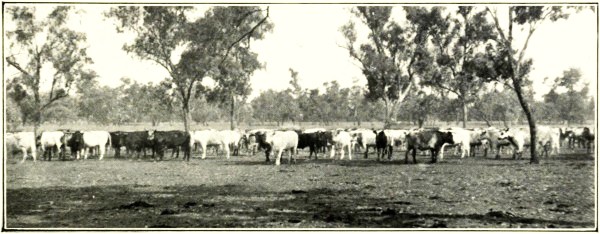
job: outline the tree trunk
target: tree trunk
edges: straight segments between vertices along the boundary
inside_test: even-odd
[[[191,118],[188,105],[186,104],[184,104],[182,108],[183,114],[184,130],[186,132],[188,132],[190,130],[189,126],[189,122]]]
[[[465,128],[466,128],[466,124],[468,119],[468,111],[467,104],[463,99],[462,101],[462,115],[463,113],[462,118],[462,123],[463,121],[462,127]]]
[[[513,83],[514,89],[516,93],[520,104],[525,114],[528,121],[530,133],[530,152],[531,156],[530,163],[534,164],[538,164],[539,160],[536,153],[536,128],[535,119],[534,119],[529,106],[522,93],[522,88],[520,82],[515,81],[513,77]]]
[[[237,128],[236,123],[235,106],[235,97],[232,93],[231,98],[230,115],[230,129],[233,130]]]

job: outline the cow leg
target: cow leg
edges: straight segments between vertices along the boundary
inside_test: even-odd
[[[105,152],[105,147],[99,147],[99,160],[102,160],[104,156]]]
[[[417,164],[416,156],[417,152],[416,153],[417,149],[418,148],[414,148],[412,149],[413,163],[416,164]]]
[[[27,154],[27,148],[23,148],[25,147],[21,148],[22,154],[23,152],[23,157],[20,163],[24,163],[28,155]],[[34,160],[35,162],[35,158],[34,156]]]
[[[352,160],[352,148],[350,144],[347,145],[348,149],[348,154],[349,160]]]
[[[204,159],[206,158],[207,144],[202,144],[201,142],[202,152],[203,150],[202,155],[202,157],[200,158]]]
[[[280,149],[277,153],[275,165],[280,165],[281,163],[280,164],[281,158],[281,154],[282,156],[283,149]]]
[[[289,154],[288,159],[288,164],[291,164],[292,162],[292,158],[294,163],[295,163],[295,158],[293,158],[292,153],[293,149],[288,149]]]
[[[333,159],[335,156],[335,146],[332,146],[331,149],[330,155],[330,159]]]
[[[365,149],[364,157],[365,159],[368,158],[368,152],[369,146],[364,147]]]
[[[315,160],[316,158],[316,150],[314,146],[310,145],[309,148],[309,159],[311,159],[313,154],[314,152],[315,154]]]
[[[408,148],[407,149],[405,153],[405,164],[408,164],[408,156],[411,150],[412,149]]]
[[[226,155],[226,158],[229,159],[230,159],[230,150],[229,145],[223,145]]]
[[[393,151],[393,146],[389,145],[388,148],[388,160],[390,160],[391,162]]]
[[[436,163],[437,161],[437,156],[439,152],[437,150],[433,149],[430,150],[431,154],[431,163]]]

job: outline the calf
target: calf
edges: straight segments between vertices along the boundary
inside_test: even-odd
[[[431,154],[431,163],[437,162],[437,156],[440,150],[444,144],[454,144],[453,137],[451,132],[441,132],[437,130],[419,130],[417,131],[412,131],[407,135],[406,140],[406,144],[407,150],[405,156],[405,163],[408,163],[408,155],[412,150],[413,163],[417,164],[416,155],[416,150],[430,150]]]
[[[298,134],[294,131],[276,131],[272,133],[266,134],[266,142],[271,145],[273,151],[278,153],[277,154],[275,165],[280,165],[281,157],[283,150],[289,150],[289,154],[288,163],[292,163],[292,150],[295,155],[297,152],[298,138]]]
[[[165,148],[170,148],[174,150],[180,148],[184,151],[184,155],[183,160],[190,160],[191,141],[191,137],[188,132],[180,131],[153,131],[148,131],[148,139],[152,144],[155,151],[159,156],[161,161],[162,159],[163,161],[164,151]]]
[[[335,154],[335,148],[338,147],[340,148],[340,160],[344,158],[344,148],[347,148],[348,152],[348,156],[349,160],[352,160],[352,141],[353,141],[352,137],[349,133],[345,131],[337,130],[334,135],[333,134],[332,141],[333,143],[331,147],[330,158],[334,158]]]

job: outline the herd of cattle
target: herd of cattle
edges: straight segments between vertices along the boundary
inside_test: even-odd
[[[337,148],[340,153],[340,159],[345,158],[345,149],[350,161],[352,157],[352,149],[364,149],[364,158],[367,158],[369,147],[376,149],[378,161],[386,156],[391,160],[394,147],[405,150],[405,161],[408,162],[409,153],[412,153],[413,162],[417,164],[416,155],[417,150],[430,152],[432,163],[443,159],[444,147],[453,146],[460,151],[461,158],[474,155],[476,150],[483,150],[486,157],[489,150],[499,157],[504,148],[512,149],[513,158],[520,158],[526,146],[531,145],[528,128],[516,128],[498,129],[494,127],[470,129],[453,127],[449,128],[422,128],[406,130],[394,129],[377,130],[367,129],[338,129],[330,130],[319,128],[300,130],[288,130],[258,129],[242,131],[231,130],[169,131],[136,131],[130,132],[118,131],[114,132],[100,131],[45,131],[35,138],[33,132],[5,133],[6,147],[20,150],[23,154],[22,163],[27,159],[29,150],[35,162],[37,148],[41,148],[44,159],[51,160],[53,152],[58,153],[61,159],[66,159],[66,147],[70,149],[71,157],[87,159],[89,154],[96,152],[102,161],[107,149],[113,149],[116,158],[121,157],[121,149],[125,147],[127,156],[134,154],[139,158],[142,153],[146,156],[146,149],[152,150],[153,159],[156,153],[162,161],[165,149],[171,149],[173,155],[183,151],[183,159],[189,161],[193,148],[199,145],[202,149],[202,159],[206,158],[208,147],[214,146],[225,151],[225,155],[229,160],[230,154],[238,155],[241,148],[254,155],[257,151],[264,151],[268,162],[271,151],[276,155],[275,164],[279,166],[283,151],[289,151],[289,162],[293,159],[292,154],[297,154],[297,149],[309,148],[309,160],[314,154],[316,159],[317,153],[329,151],[330,158],[335,158]],[[558,154],[561,146],[566,143],[568,148],[581,147],[591,151],[594,140],[594,131],[587,127],[565,128],[557,128],[545,126],[537,126],[537,140],[542,155]]]

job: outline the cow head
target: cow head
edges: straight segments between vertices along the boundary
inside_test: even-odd
[[[71,137],[67,140],[67,144],[69,147],[76,148],[82,145],[83,145],[83,133],[79,131],[75,131],[77,132],[72,133]]]
[[[319,142],[324,142],[326,146],[331,146],[333,143],[333,134],[331,131],[327,131],[323,132],[324,131],[320,131],[318,132],[317,133],[317,138]]]
[[[503,140],[511,138],[511,135],[509,131],[511,129],[507,128],[505,129],[500,131],[498,136],[498,140]]]
[[[154,140],[154,139],[155,135],[154,137],[156,131],[154,130],[148,130],[148,140],[150,141]]]

